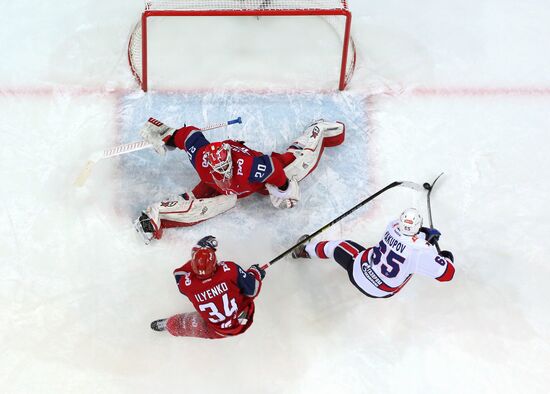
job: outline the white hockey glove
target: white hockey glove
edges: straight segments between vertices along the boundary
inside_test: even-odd
[[[150,117],[144,126],[140,131],[140,134],[145,141],[151,144],[157,153],[161,155],[165,155],[166,149],[165,142],[171,137],[176,130],[177,129],[167,126],[158,120]]]
[[[285,209],[294,207],[300,199],[300,192],[298,184],[296,180],[293,177],[289,182],[288,186],[286,190],[281,190],[275,186],[270,184],[266,184],[266,187],[270,195],[271,202],[276,208],[281,209]]]

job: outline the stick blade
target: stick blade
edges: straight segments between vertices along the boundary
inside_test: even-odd
[[[433,189],[434,184],[438,181],[438,180],[444,173],[445,172],[441,172],[434,180],[431,184],[431,188],[429,189]]]
[[[81,171],[76,179],[75,178],[74,185],[77,187],[82,187],[91,174],[92,168],[95,163],[93,160],[89,160],[86,164],[82,171]]]
[[[399,186],[406,187],[412,189],[416,191],[421,191],[423,190],[423,186],[414,182],[408,181],[401,181],[399,185]]]

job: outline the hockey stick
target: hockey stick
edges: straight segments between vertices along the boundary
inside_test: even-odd
[[[93,166],[100,160],[117,156],[153,147],[150,143],[143,141],[137,141],[117,146],[93,153],[89,159],[85,166],[76,179],[74,183],[75,186],[82,187],[90,175]],[[238,123],[242,123],[241,117],[222,123],[215,124],[199,129],[201,131],[206,131],[224,127]]]
[[[285,251],[261,267],[264,270],[291,252],[297,247],[313,238],[353,212],[367,203],[373,200],[380,195],[388,190],[398,186],[406,187],[418,191],[422,191],[422,186],[413,182],[405,181],[395,181],[375,193],[362,201],[338,217],[317,230],[306,238],[302,240]]]
[[[423,184],[424,189],[428,190],[427,197],[427,205],[429,218],[430,228],[433,229],[433,224],[431,207],[431,203],[430,196],[434,186],[437,181],[443,174],[441,172],[431,184],[427,183],[427,182]],[[441,250],[439,245],[437,241],[435,241],[434,244],[439,254]]]

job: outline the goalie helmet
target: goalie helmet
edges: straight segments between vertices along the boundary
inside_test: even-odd
[[[231,179],[232,175],[232,170],[231,149],[230,145],[224,142],[214,142],[209,145],[208,150],[208,164],[211,168],[213,173],[221,175],[222,180],[227,180]]]
[[[418,211],[414,208],[409,208],[401,213],[398,227],[402,234],[406,236],[412,236],[418,233],[423,221],[421,216]]]
[[[214,249],[207,247],[194,247],[192,252],[191,265],[193,273],[200,279],[204,279],[208,278],[212,276],[216,270],[217,266],[217,258]]]

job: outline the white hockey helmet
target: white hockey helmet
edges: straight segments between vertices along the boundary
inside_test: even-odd
[[[208,150],[208,163],[214,173],[220,174],[224,180],[231,179],[232,177],[232,167],[231,148],[228,143],[220,142],[214,142],[209,145]]]
[[[402,234],[406,236],[412,236],[418,233],[421,226],[423,220],[417,209],[413,208],[408,208],[402,212],[399,219],[399,223],[398,227]]]

